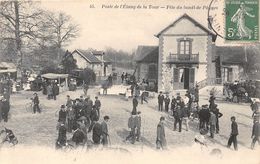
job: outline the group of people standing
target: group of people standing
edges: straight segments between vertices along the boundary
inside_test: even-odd
[[[59,88],[58,84],[53,81],[49,83],[45,82],[43,82],[43,94],[47,94],[47,99],[49,100],[51,99],[56,100],[56,97],[59,93]]]
[[[96,95],[94,103],[88,95],[85,99],[82,95],[74,100],[72,100],[68,94],[67,96],[67,100],[65,105],[61,105],[58,115],[58,125],[57,127],[59,132],[58,137],[56,144],[57,148],[61,148],[66,146],[68,144],[67,139],[66,132],[73,133],[73,137],[70,140],[74,147],[82,146],[86,146],[88,139],[87,134],[92,131],[92,140],[95,145],[99,145],[101,142],[104,146],[108,146],[108,130],[107,123],[109,119],[109,116],[104,116],[104,120],[100,125],[99,121],[100,117],[101,102]]]

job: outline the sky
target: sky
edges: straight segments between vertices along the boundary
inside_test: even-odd
[[[165,1],[143,0],[136,1],[136,0],[127,1],[119,0],[94,0],[85,0],[67,1],[50,0],[48,1],[42,1],[41,6],[48,10],[60,12],[64,12],[71,16],[74,22],[80,25],[80,36],[72,41],[66,48],[70,50],[93,48],[99,50],[103,50],[107,47],[111,47],[120,50],[131,52],[139,45],[158,45],[158,39],[154,35],[158,34],[161,30],[176,20],[180,16],[186,13],[205,26],[208,27],[207,18],[207,13],[208,11],[206,7],[210,4],[210,0],[175,0]],[[147,6],[147,9],[133,9],[132,6],[136,6],[138,5],[143,6],[143,5]],[[168,4],[168,8],[173,7],[181,6],[182,8],[187,7],[191,9],[166,9]],[[113,7],[118,4],[119,8],[108,8],[111,4]],[[193,6],[200,6],[201,10],[194,9]],[[219,38],[216,43],[222,44],[223,41]],[[165,8],[156,9],[156,6],[164,6]],[[90,8],[91,4],[96,8]],[[149,5],[153,5],[151,7],[149,10]],[[125,7],[123,9],[119,7]]]

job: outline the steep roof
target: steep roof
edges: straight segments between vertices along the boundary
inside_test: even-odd
[[[159,48],[158,46],[147,46],[141,45],[143,46],[138,46],[137,50],[136,51],[136,55],[134,60],[137,62],[149,62],[156,61],[158,60]]]
[[[180,20],[185,18],[189,20],[197,26],[199,27],[204,31],[213,36],[213,41],[215,41],[217,36],[217,35],[207,28],[191,17],[187,14],[185,13],[176,20],[161,31],[156,35],[154,36],[158,37],[164,32],[169,29],[169,28],[173,26],[180,21]]]
[[[245,51],[244,47],[240,46],[217,46],[216,49],[216,54],[221,56],[222,60],[222,63],[225,64],[243,64],[245,61]]]
[[[79,54],[80,55],[90,63],[101,63],[101,62],[98,58],[94,56],[92,52],[85,50],[77,50],[77,49],[72,52],[75,53],[75,52]]]

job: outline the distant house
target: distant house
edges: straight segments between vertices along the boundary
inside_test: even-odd
[[[159,40],[159,46],[138,46],[135,59],[137,66],[136,78],[140,80],[145,79],[149,81],[155,81],[158,85],[158,91],[168,91],[184,89],[189,89],[197,84],[202,87],[206,85],[215,84],[221,84],[222,82],[235,80],[239,78],[243,71],[242,66],[243,64],[244,54],[242,49],[237,47],[217,47],[215,43],[217,36],[216,34],[212,32],[210,26],[207,28],[188,15],[184,14],[156,35],[155,35]]]
[[[246,55],[245,48],[241,46],[217,46],[216,48],[216,52],[217,56],[220,56],[221,68],[221,76],[222,82],[232,82],[236,80],[240,80],[243,77],[244,73],[244,65],[246,61]],[[246,53],[251,53],[250,51]]]
[[[0,62],[0,76],[10,75],[11,78],[16,79],[17,77],[17,69],[15,64],[14,63],[6,62]]]
[[[82,50],[78,50],[76,49],[71,53],[72,57],[76,60],[76,64],[78,68],[78,69],[82,69],[89,68],[93,70],[96,74],[96,76],[107,76],[112,73],[112,66],[111,62],[104,59],[104,57],[105,53],[102,51],[94,51]]]

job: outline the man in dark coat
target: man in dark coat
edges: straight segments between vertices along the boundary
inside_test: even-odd
[[[172,114],[174,117],[173,113],[174,115],[175,106],[176,108],[176,103],[177,103],[175,98],[176,97],[172,96],[171,107]]]
[[[75,143],[76,147],[79,146],[84,146],[86,142],[85,137],[85,136],[84,132],[80,129],[78,124],[76,124],[73,128],[74,134],[73,132],[73,136],[71,140]]]
[[[214,97],[213,93],[210,94],[209,102],[210,104],[209,105],[209,109],[212,109],[214,107],[215,101],[215,95]]]
[[[174,131],[176,131],[177,127],[177,122],[179,125],[179,132],[181,132],[182,126],[182,122],[183,112],[181,108],[182,107],[178,105],[175,110],[174,113]]]
[[[210,116],[210,112],[208,106],[209,105],[202,105],[202,108],[199,112],[199,119],[200,129],[207,129],[208,131],[209,120]]]
[[[131,143],[133,144],[135,143],[136,133],[135,135],[136,130],[136,127],[137,123],[135,117],[136,117],[136,113],[132,112],[131,115],[128,120],[128,128],[130,129],[130,133],[129,134],[126,138],[125,141],[126,141],[130,139]]]
[[[123,83],[125,78],[125,76],[124,71],[121,76],[121,83]]]
[[[97,96],[95,98],[95,103],[94,103],[96,108],[98,112],[98,116],[100,119],[100,115],[101,103]]]
[[[162,92],[161,90],[158,96],[158,109],[159,111],[163,111],[163,108],[164,96],[162,93]]]
[[[56,97],[59,93],[59,86],[57,84],[53,84],[52,88],[53,86],[53,99],[56,100]]]
[[[33,102],[33,113],[37,113],[36,112],[40,113],[41,112],[39,106],[39,98],[37,94],[38,93],[34,93]]]
[[[56,144],[56,148],[58,149],[63,147],[66,146],[67,141],[66,132],[67,132],[66,129],[64,122],[63,124],[62,122],[59,128],[58,137]]]
[[[167,94],[164,100],[165,104],[165,110],[168,114],[169,109],[170,99],[168,94]]]
[[[58,122],[60,123],[64,123],[65,125],[67,114],[67,112],[65,108],[65,105],[61,105],[61,110],[60,108]]]
[[[96,145],[100,144],[102,132],[102,128],[100,124],[101,123],[99,123],[95,121],[94,120],[93,130],[92,139],[95,145]]]
[[[3,118],[4,122],[8,122],[8,116],[10,109],[10,104],[4,97],[2,100],[2,120]]]
[[[210,113],[209,125],[210,127],[210,137],[213,138],[214,138],[215,129],[216,127],[216,121],[217,123],[216,119],[217,120],[216,116],[213,112],[212,110]]]
[[[259,135],[260,137],[260,127],[259,120],[255,119],[254,122],[253,129],[252,130],[252,134],[251,139],[252,137],[251,149],[254,149],[256,141],[258,141],[258,144],[260,144]]]
[[[133,108],[132,112],[137,113],[137,109],[138,103],[137,96],[134,96],[133,101]]]
[[[238,126],[236,122],[236,119],[233,115],[231,118],[231,123],[232,121],[231,126],[231,131],[230,138],[229,138],[227,147],[230,148],[231,144],[233,143],[235,151],[236,150],[238,150],[237,145],[237,135],[239,134],[238,131]]]
[[[163,150],[167,148],[167,144],[165,136],[165,132],[164,125],[165,118],[163,116],[162,118],[161,116],[160,121],[157,126],[157,132],[156,145],[157,149],[161,149]]]
[[[104,120],[101,124],[102,136],[102,143],[104,147],[107,147],[108,143],[108,139],[109,135],[108,132],[108,127],[107,123],[109,120],[109,116],[104,116]]]

